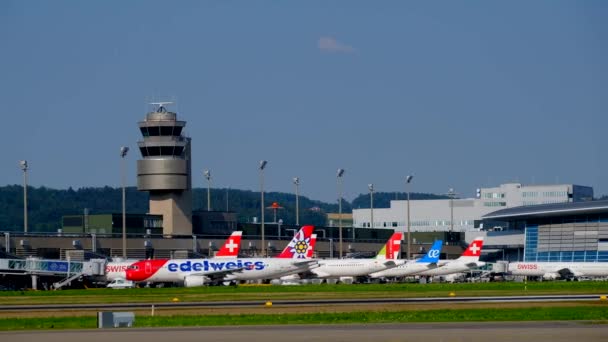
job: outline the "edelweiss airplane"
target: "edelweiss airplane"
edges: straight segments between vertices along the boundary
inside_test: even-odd
[[[436,240],[424,257],[416,260],[410,260],[396,267],[373,273],[369,275],[372,278],[399,277],[407,276],[439,267],[438,265],[439,257],[442,246],[442,240]]]
[[[318,260],[319,267],[312,269],[311,273],[320,278],[329,278],[352,277],[363,276],[389,268],[396,267],[400,261],[395,260],[399,257],[402,234],[401,232],[396,232],[389,239],[385,245],[374,259],[330,259]]]
[[[108,262],[105,267],[105,275],[99,279],[103,281],[111,282],[117,279],[126,279],[126,272],[128,267],[140,261],[139,259],[128,259],[124,260]],[[217,258],[228,257],[236,258],[239,251],[242,232],[240,231],[235,231],[230,236],[216,255]]]
[[[608,276],[608,262],[514,262],[508,264],[508,272],[513,275],[534,276],[542,277],[545,279],[551,279],[564,278],[562,279],[575,278],[585,276],[593,277],[598,276]]]
[[[205,284],[236,280],[254,280],[276,278],[288,274],[307,271],[318,265],[317,261],[306,259],[311,236],[314,226],[304,226],[294,237],[279,256],[278,258],[242,258],[176,259],[142,260],[130,266],[127,270],[127,280],[132,280],[138,282],[171,282],[182,283],[187,287],[201,286]]]
[[[479,259],[483,243],[483,237],[475,238],[460,257],[454,260],[448,260],[441,266],[433,269],[418,273],[416,275],[427,276],[432,276],[445,275],[469,271],[471,269],[485,265],[485,262],[480,262]],[[443,261],[439,261],[440,266]]]

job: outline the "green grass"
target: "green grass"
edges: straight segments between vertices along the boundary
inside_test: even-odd
[[[608,307],[604,305],[583,305],[577,307],[505,308],[500,310],[492,309],[469,309],[417,310],[390,312],[323,313],[291,314],[257,314],[188,316],[184,315],[172,316],[137,316],[134,327],[220,326],[229,325],[266,325],[289,324],[337,324],[360,323],[396,323],[419,322],[523,321],[564,320],[582,320],[608,323]],[[96,317],[56,317],[43,319],[37,318],[22,318],[0,319],[0,330],[68,329],[97,328]]]
[[[114,290],[110,289],[69,290],[51,291],[0,291],[0,305],[23,304],[106,303],[167,302],[176,297],[183,301],[223,301],[260,300],[346,298],[380,298],[403,297],[438,297],[447,296],[451,292],[455,292],[457,296],[501,296],[555,294],[608,294],[608,282],[559,282],[528,282],[527,284],[510,282],[498,283],[427,284],[380,284],[334,285],[272,286],[232,287],[228,286],[188,288],[146,288]]]

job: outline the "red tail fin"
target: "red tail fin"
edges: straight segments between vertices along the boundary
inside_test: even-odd
[[[224,244],[216,254],[216,257],[229,257],[234,258],[238,257],[238,253],[239,253],[242,234],[242,231],[234,231],[231,235],[225,242]]]
[[[480,254],[483,244],[483,237],[477,237],[479,238],[475,238],[461,256],[464,257],[474,257],[479,258]]]
[[[389,239],[383,248],[379,252],[376,257],[378,259],[397,259],[399,256],[401,248],[400,249],[403,232],[395,232]]]
[[[278,257],[281,258],[306,258],[308,249],[309,249],[311,238],[312,233],[314,229],[314,226],[303,226],[295,235],[291,242],[289,243]]]
[[[316,243],[317,238],[317,234],[312,234],[311,237],[309,247],[306,256],[307,259],[309,259],[313,258],[314,251],[314,247]]]

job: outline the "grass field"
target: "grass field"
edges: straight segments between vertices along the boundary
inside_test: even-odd
[[[389,323],[424,322],[511,321],[572,320],[592,321],[596,323],[608,323],[608,306],[601,304],[586,304],[575,307],[567,306],[524,308],[503,308],[499,310],[492,308],[386,311],[327,313],[269,314],[200,315],[176,315],[164,316],[136,315],[134,327],[214,326],[231,325],[266,325],[289,324]],[[66,329],[91,329],[97,327],[96,317],[92,316],[76,317],[22,318],[10,318],[0,319],[0,330]]]
[[[423,297],[444,297],[452,293],[458,296],[501,296],[524,295],[559,294],[608,294],[608,282],[528,282],[527,284],[510,282],[499,282],[495,283],[425,284],[375,284],[341,285],[263,286],[228,286],[185,288],[143,288],[115,290],[111,289],[66,290],[54,291],[0,291],[0,305],[50,304],[107,303],[167,302],[177,298],[181,301],[229,301],[252,300],[311,299]]]

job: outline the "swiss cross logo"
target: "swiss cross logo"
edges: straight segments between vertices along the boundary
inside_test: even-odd
[[[481,249],[476,245],[478,244],[474,243],[470,246],[470,250],[473,255],[477,255],[479,250]]]
[[[225,245],[226,249],[227,247],[231,253],[234,252],[235,249],[238,248],[239,245],[235,243],[234,243],[233,239],[229,239],[229,242]]]

